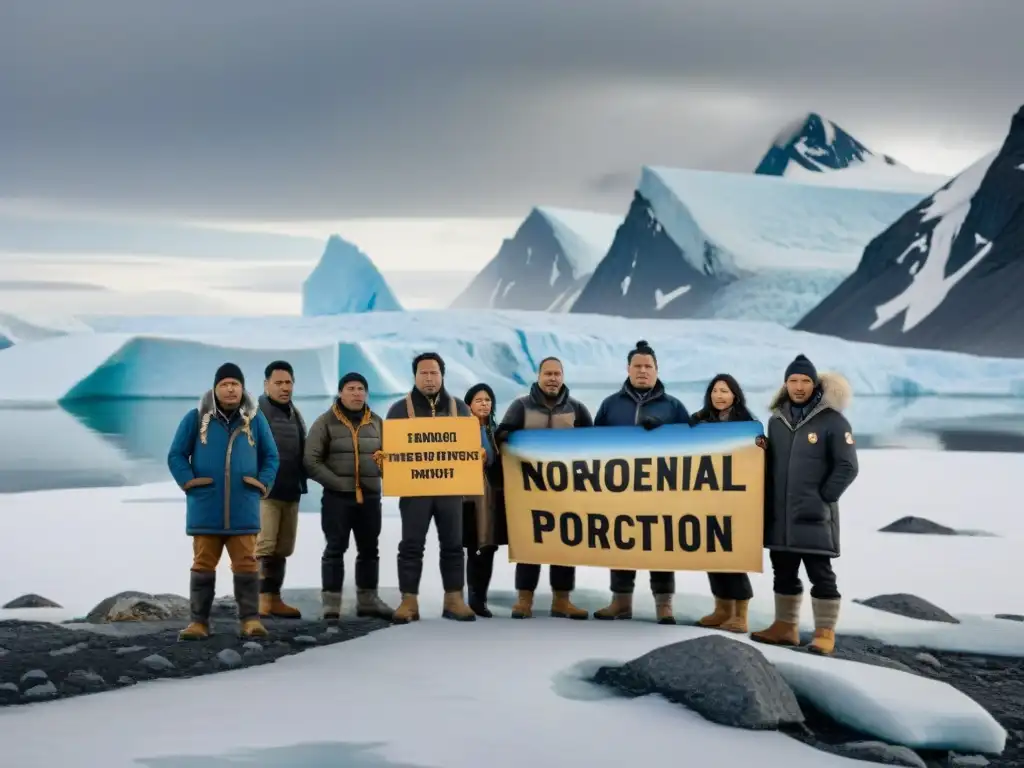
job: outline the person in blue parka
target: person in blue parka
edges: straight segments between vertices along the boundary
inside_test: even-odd
[[[193,559],[190,588],[191,622],[180,634],[182,641],[208,638],[211,612],[215,594],[216,569],[225,548],[230,559],[241,630],[244,636],[266,636],[267,632],[259,620],[259,563],[256,557],[256,544],[260,526],[260,501],[269,494],[279,468],[279,455],[269,424],[256,402],[244,388],[244,375],[236,364],[226,363],[217,370],[213,388],[203,396],[198,407],[189,411],[179,425],[168,454],[168,466],[173,477],[186,494],[186,533],[193,538]]]
[[[594,427],[639,425],[648,430],[667,424],[688,424],[691,416],[680,400],[666,393],[663,383],[659,380],[657,360],[654,349],[642,339],[627,355],[627,379],[620,389],[602,402],[594,419]],[[630,619],[632,615],[632,600],[635,584],[636,570],[611,570],[611,604],[593,613],[596,619]],[[655,599],[657,620],[662,624],[675,624],[671,602],[675,589],[675,575],[671,572],[650,572],[650,585]]]

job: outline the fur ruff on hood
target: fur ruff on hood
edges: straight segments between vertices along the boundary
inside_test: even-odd
[[[828,408],[841,413],[849,406],[853,396],[852,388],[848,380],[842,375],[836,372],[824,372],[819,375],[819,388],[823,394],[819,406],[823,408]],[[787,391],[784,384],[772,400],[769,407],[772,412],[776,412],[787,398]]]
[[[217,406],[214,392],[211,388],[202,396],[198,408],[200,423],[199,437],[202,444],[206,444],[208,427],[217,410]],[[255,441],[251,431],[251,421],[257,414],[259,409],[258,404],[247,391],[243,391],[243,395],[238,409],[242,420],[242,431],[246,436],[250,445],[255,446]]]

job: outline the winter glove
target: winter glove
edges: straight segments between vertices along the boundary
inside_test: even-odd
[[[644,417],[639,423],[643,428],[644,430],[649,431],[661,426],[663,422],[661,420],[651,417]]]

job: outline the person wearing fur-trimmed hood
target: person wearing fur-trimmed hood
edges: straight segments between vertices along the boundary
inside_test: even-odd
[[[170,473],[186,495],[186,533],[194,539],[190,586],[191,622],[180,634],[181,640],[199,640],[209,636],[210,616],[215,594],[216,568],[226,548],[230,559],[242,636],[267,636],[259,617],[260,572],[256,553],[257,537],[261,528],[260,501],[268,497],[279,467],[279,454],[268,421],[251,395],[244,388],[244,375],[237,365],[227,362],[216,371],[213,388],[203,396],[198,407],[190,410],[180,422],[167,456]]]
[[[847,380],[837,372],[819,374],[810,359],[799,354],[785,371],[784,384],[771,403],[772,413],[768,423],[764,543],[770,554],[774,578],[775,620],[767,629],[751,634],[753,640],[774,645],[799,646],[799,616],[804,592],[798,572],[802,563],[811,584],[811,598],[815,629],[809,650],[821,654],[833,653],[841,599],[831,561],[840,555],[839,499],[858,475],[859,468],[852,428],[842,412],[848,406],[853,394]]]

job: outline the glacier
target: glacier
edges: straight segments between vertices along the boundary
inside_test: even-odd
[[[609,250],[570,311],[638,317],[676,317],[770,321],[789,326],[797,322],[855,270],[865,245],[921,200],[920,193],[812,185],[776,176],[644,167],[634,201]]]
[[[755,170],[755,174],[782,176],[806,183],[880,190],[930,193],[948,181],[947,177],[916,172],[889,156],[874,152],[835,123],[815,113],[810,113],[785,125],[775,137],[770,148]]]
[[[797,353],[808,354],[820,370],[836,369],[849,378],[856,394],[889,396],[964,395],[1024,396],[1024,360],[985,358],[956,353],[879,346],[790,330],[776,324],[740,321],[623,319],[609,316],[518,311],[446,310],[405,311],[314,317],[198,317],[116,316],[80,318],[90,329],[21,343],[0,352],[0,403],[49,404],[108,398],[193,398],[210,387],[211,372],[227,359],[241,365],[252,387],[262,380],[263,368],[270,359],[287,359],[295,368],[295,397],[331,397],[341,374],[354,369],[366,375],[372,397],[399,395],[411,388],[410,359],[421,351],[436,350],[447,359],[447,386],[457,394],[478,381],[489,381],[502,401],[519,394],[535,377],[538,360],[551,354],[564,360],[569,387],[616,389],[625,376],[625,356],[639,338],[648,339],[658,352],[661,378],[672,387],[700,387],[721,370],[735,374],[749,392],[776,389],[784,369]]]
[[[489,261],[451,305],[455,309],[474,308],[567,311],[609,249],[621,220],[618,216],[590,211],[545,207],[533,207],[512,238],[504,240],[497,255]]]
[[[402,307],[386,281],[369,257],[356,246],[337,235],[331,235],[320,260],[302,285],[302,311],[305,316],[339,315],[348,313],[402,311]]]

